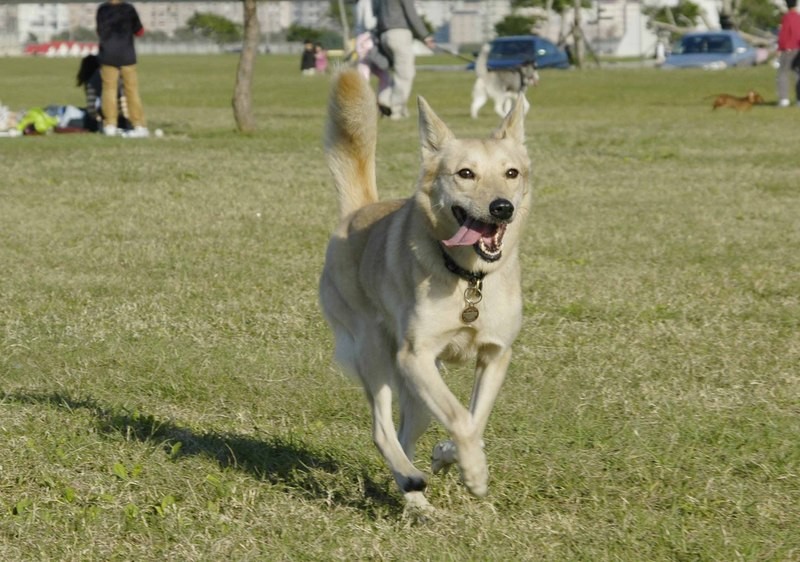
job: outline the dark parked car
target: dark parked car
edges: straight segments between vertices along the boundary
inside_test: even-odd
[[[490,50],[488,58],[488,70],[495,70],[515,68],[535,59],[537,68],[560,68],[565,69],[570,67],[569,59],[565,51],[546,39],[535,35],[525,35],[521,36],[509,36],[495,38],[490,44]],[[469,63],[468,70],[474,69],[474,63]]]
[[[662,68],[686,68],[693,67],[714,70],[740,66],[754,66],[757,62],[757,51],[750,45],[736,31],[724,30],[722,31],[696,32],[684,35],[676,49],[664,61]]]

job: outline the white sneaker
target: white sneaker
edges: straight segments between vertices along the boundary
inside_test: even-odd
[[[409,113],[407,107],[393,107],[389,116],[391,120],[397,121],[409,118]]]
[[[118,131],[116,126],[110,125],[105,125],[103,128],[103,134],[106,136],[116,136]]]
[[[789,107],[790,103],[790,100],[788,99],[780,99],[778,103],[778,107],[784,108],[785,107]]]
[[[122,135],[128,138],[145,138],[149,137],[149,131],[146,127],[140,126],[136,126],[131,130],[127,131]]]

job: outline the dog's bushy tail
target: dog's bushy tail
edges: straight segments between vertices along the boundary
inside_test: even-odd
[[[354,211],[378,200],[375,167],[375,155],[378,119],[376,98],[368,82],[354,69],[350,68],[339,72],[333,79],[328,105],[328,118],[324,141],[329,169],[333,176],[339,202],[340,216],[345,217]]]

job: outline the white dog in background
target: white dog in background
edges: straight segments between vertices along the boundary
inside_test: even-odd
[[[516,68],[490,71],[487,66],[490,47],[488,43],[483,45],[475,62],[476,80],[473,87],[470,113],[472,118],[477,118],[480,108],[491,98],[494,103],[495,112],[501,117],[505,117],[518,97],[522,96],[525,114],[529,109],[530,105],[525,96],[527,88],[538,83],[539,77],[534,59]]]

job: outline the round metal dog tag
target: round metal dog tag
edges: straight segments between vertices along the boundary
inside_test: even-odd
[[[461,318],[464,323],[471,323],[475,321],[478,317],[479,313],[478,309],[473,305],[468,306],[462,311]]]
[[[481,290],[477,287],[468,287],[464,293],[464,297],[467,302],[471,304],[475,304],[479,303],[482,299],[482,294]]]

